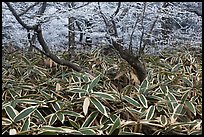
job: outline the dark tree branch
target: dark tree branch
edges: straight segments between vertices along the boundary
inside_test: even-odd
[[[137,24],[139,21],[139,16],[137,16],[137,18],[133,27],[132,34],[131,32],[130,39],[129,48],[129,52],[132,53],[132,43],[133,35],[135,31],[135,29],[137,25]]]
[[[25,14],[26,13],[32,8],[39,4],[39,2],[35,2],[34,4],[30,6],[21,13],[17,15],[19,16],[19,17]]]
[[[116,10],[111,16],[111,18],[115,17],[118,13],[121,5],[121,2],[118,2],[118,6]]]
[[[28,30],[35,30],[37,26],[36,25],[30,26],[29,26],[22,21],[22,20],[18,15],[15,10],[11,5],[9,2],[5,2],[9,9],[12,13],[16,19],[22,26]]]
[[[144,20],[144,16],[146,8],[146,2],[144,2],[144,6],[142,14],[142,18],[141,22],[142,28],[142,34],[140,38],[139,51],[139,56],[142,56],[144,49],[145,48],[142,48],[143,39],[144,35],[144,22],[143,24]]]
[[[33,26],[29,26],[24,23],[20,18],[13,7],[11,6],[9,2],[6,2],[6,3],[9,8],[9,9],[20,24],[29,31],[30,30],[34,30],[36,33],[37,34],[37,38],[39,42],[42,47],[43,51],[36,47],[37,46],[32,45],[33,47],[43,54],[50,58],[55,62],[61,65],[64,65],[69,67],[79,72],[87,72],[92,75],[93,75],[90,71],[84,68],[84,69],[75,64],[72,63],[66,60],[59,59],[57,56],[52,53],[51,52],[45,41],[43,37],[42,30],[40,24],[35,25]],[[42,6],[39,11],[38,14],[41,15],[43,14],[46,8],[46,3],[45,1],[42,5]]]
[[[87,3],[77,7],[73,7],[72,9],[77,9],[85,6],[90,4],[90,2],[87,2]]]
[[[146,78],[147,74],[146,69],[144,63],[141,63],[139,60],[139,56],[136,56],[136,57],[132,54],[130,54],[128,50],[122,46],[118,41],[117,43],[117,30],[115,22],[113,18],[112,17],[109,21],[108,19],[102,12],[100,6],[98,2],[98,4],[99,12],[105,23],[106,24],[107,32],[110,36],[111,42],[114,48],[119,52],[120,56],[130,64],[134,69],[137,76],[140,81],[140,83]],[[113,30],[113,33],[110,33],[110,30]]]
[[[50,58],[55,62],[58,64],[67,66],[75,70],[75,71],[82,72],[84,71],[82,68],[77,65],[74,64],[66,60],[60,59],[55,55],[52,53],[51,52],[48,47],[43,37],[42,31],[40,26],[38,26],[37,35],[38,40],[43,49],[46,54],[45,55]]]
[[[200,11],[197,9],[185,9],[189,12],[192,12],[196,14],[198,16],[202,17],[202,11]]]
[[[47,3],[45,2],[43,2],[41,7],[38,13],[38,15],[42,16],[46,9],[47,5]]]

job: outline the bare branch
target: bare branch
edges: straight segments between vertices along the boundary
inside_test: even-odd
[[[116,10],[111,16],[111,18],[115,17],[118,13],[121,5],[121,2],[118,2],[118,5]]]
[[[143,9],[141,22],[142,28],[142,33],[140,38],[139,51],[139,55],[140,57],[143,53],[142,46],[144,34],[144,16],[146,8],[146,2],[144,2],[144,8]]]
[[[100,3],[98,1],[98,5],[99,13],[101,14],[99,14],[103,19],[107,27],[108,23],[108,19],[101,10]]]
[[[100,6],[98,3],[99,7],[100,13],[106,25],[107,31],[107,32],[110,36],[111,42],[113,46],[119,53],[121,57],[125,60],[133,67],[136,72],[135,72],[138,77],[138,78],[140,81],[141,82],[145,79],[147,74],[146,69],[144,63],[141,63],[139,60],[139,56],[136,56],[136,57],[132,54],[129,53],[128,49],[124,48],[119,42],[118,43],[116,38],[118,37],[117,34],[117,30],[115,22],[113,18],[112,17],[109,21],[108,19],[101,11]],[[111,29],[113,33],[109,33],[111,32]]]
[[[38,48],[32,44],[33,47],[43,54],[50,58],[55,62],[61,65],[64,65],[69,67],[79,72],[87,72],[92,75],[93,75],[90,71],[84,68],[84,69],[75,64],[72,63],[66,60],[59,59],[57,56],[52,53],[51,52],[45,41],[43,37],[42,30],[40,24],[32,26],[29,26],[24,23],[20,18],[13,7],[9,4],[11,3],[6,2],[7,5],[12,13],[20,24],[29,31],[30,30],[34,30],[37,34],[37,38],[39,42],[42,47],[43,51]],[[43,14],[46,8],[46,3],[45,1],[42,5],[42,6],[39,11],[38,14],[41,15]]]
[[[45,12],[47,5],[47,3],[45,2],[43,2],[41,7],[38,12],[38,15],[41,15],[39,16],[43,15],[44,11]]]
[[[22,26],[28,30],[32,30],[36,29],[37,26],[36,25],[30,26],[29,26],[22,21],[22,20],[18,15],[15,10],[11,5],[9,2],[5,2],[9,9],[12,13],[16,19]]]
[[[76,7],[71,8],[73,9],[77,9],[81,8],[90,4],[92,2],[87,2],[86,4]]]
[[[79,72],[85,71],[82,69],[82,68],[77,65],[74,64],[68,61],[60,59],[55,55],[52,53],[51,52],[48,47],[43,37],[42,30],[40,26],[38,26],[37,35],[38,40],[43,49],[46,54],[45,55],[50,58],[55,62],[61,65],[64,65],[69,67]]]
[[[202,17],[202,11],[200,11],[197,9],[186,9],[187,11],[195,13],[196,15]]]
[[[18,16],[21,16],[28,12],[29,10],[39,4],[41,2],[35,2],[34,4],[30,6],[21,13],[18,14]]]
[[[132,43],[133,35],[135,31],[135,29],[139,20],[139,16],[138,16],[133,27],[132,34],[131,32],[130,39],[129,48],[129,52],[132,53]]]

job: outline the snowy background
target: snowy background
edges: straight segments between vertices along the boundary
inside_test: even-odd
[[[146,9],[144,14],[143,25],[140,17],[144,7],[144,2],[121,2],[120,10],[114,19],[116,23],[119,38],[121,38],[124,45],[128,46],[130,42],[130,36],[133,32],[133,37],[132,42],[133,48],[138,48],[143,28],[147,34],[156,18],[157,20],[153,29],[152,34],[149,38],[149,44],[146,49],[146,52],[155,52],[166,47],[174,46],[176,44],[181,44],[202,45],[202,15],[196,14],[196,13],[202,13],[202,2],[171,2],[167,7],[163,7],[163,2],[146,2]],[[105,24],[99,15],[98,2],[74,2],[75,7],[69,8],[69,2],[48,2],[46,10],[43,16],[39,18],[35,16],[40,4],[34,7],[21,17],[27,24],[31,25],[37,22],[42,22],[43,33],[47,43],[52,50],[65,49],[68,47],[68,17],[74,17],[81,27],[82,31],[75,27],[75,37],[76,42],[79,41],[79,34],[84,32],[84,36],[82,42],[85,42],[85,37],[87,36],[91,37],[94,47],[105,45],[107,41],[105,37],[106,33]],[[11,42],[16,46],[25,48],[28,44],[27,36],[27,32],[16,20],[5,3],[2,3],[2,38],[3,44]],[[101,10],[108,18],[113,14],[117,7],[118,2],[100,2]],[[163,31],[162,22],[164,17],[169,19],[171,28],[172,29],[167,38],[162,37],[162,29]],[[13,2],[12,5],[18,13],[20,13],[35,2]],[[87,27],[86,22],[92,23],[91,30]],[[133,29],[137,18],[139,19],[135,29]]]

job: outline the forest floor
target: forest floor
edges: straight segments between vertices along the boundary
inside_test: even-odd
[[[51,60],[44,57],[39,53],[35,52],[30,56],[28,55],[32,53],[22,53],[21,51],[7,52],[3,52],[2,65],[2,135],[11,134],[23,134],[32,135],[40,134],[55,135],[64,134],[105,135],[128,134],[161,135],[172,134],[187,135],[202,134],[202,49],[190,47],[182,47],[169,51],[167,50],[158,55],[146,55],[144,59],[147,68],[148,74],[146,78],[142,83],[138,84],[138,80],[133,70],[129,64],[118,55],[116,51],[107,52],[102,48],[98,48],[89,52],[79,52],[75,54],[75,57],[70,59],[70,54],[63,52],[56,53],[58,57],[70,60],[75,63],[88,69],[96,76],[93,77],[86,73],[79,73],[67,67],[58,65]]]

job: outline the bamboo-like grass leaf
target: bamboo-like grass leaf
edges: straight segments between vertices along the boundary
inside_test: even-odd
[[[62,114],[76,117],[80,117],[83,118],[84,116],[76,112],[67,110],[64,110],[60,112],[62,113]]]
[[[116,98],[111,95],[107,93],[103,92],[93,92],[92,94],[96,95],[98,97],[102,97],[100,98],[114,101],[115,99]]]
[[[122,97],[124,98],[123,99],[127,101],[129,103],[135,106],[136,107],[141,107],[141,106],[137,101],[126,95]]]
[[[49,124],[48,122],[49,125],[53,125],[54,123],[57,119],[57,115],[54,113],[55,114],[51,114],[51,116],[49,120]]]
[[[46,122],[46,120],[42,114],[36,109],[35,111],[34,111],[38,118],[44,122]]]
[[[121,122],[119,117],[117,117],[117,118],[114,122],[110,130],[109,135],[118,135],[120,131],[121,126]],[[117,132],[116,133],[116,131],[117,131]]]
[[[19,113],[14,119],[14,122],[20,121],[20,120],[24,119],[32,114],[37,108],[36,106],[32,106],[27,108],[26,108]]]
[[[168,121],[166,116],[164,115],[160,115],[160,122],[163,126],[167,125]]]
[[[58,102],[54,102],[52,103],[51,104],[52,108],[56,111],[62,110],[61,109],[61,107],[59,103]]]
[[[91,97],[90,99],[92,104],[96,107],[97,110],[107,117],[109,117],[106,110],[105,106],[96,98],[95,97]]]
[[[144,108],[148,108],[147,100],[145,96],[142,94],[138,95],[137,95],[141,103]]]
[[[84,135],[96,135],[96,132],[92,129],[82,128],[78,130]]]
[[[21,56],[23,61],[29,66],[31,66],[31,62],[29,61],[30,60],[25,57],[25,56]]]
[[[38,100],[30,99],[16,99],[15,102],[18,103],[23,103],[35,105],[37,104],[40,105],[38,104],[43,104],[44,102]]]
[[[26,117],[28,118],[24,121],[21,131],[25,131],[29,130],[30,126],[30,117]]]
[[[171,71],[173,72],[177,72],[180,68],[181,66],[182,68],[182,64],[180,63],[177,64],[173,67]]]
[[[74,89],[69,90],[69,92],[78,93],[86,93],[88,92],[84,89],[76,88],[72,88]]]
[[[69,123],[76,129],[79,129],[80,128],[79,124],[78,124],[74,121],[71,119],[69,119]]]
[[[56,114],[59,120],[63,123],[64,123],[65,118],[64,114],[63,114],[60,112],[59,112]]]
[[[14,121],[14,119],[16,116],[17,114],[18,116],[17,111],[18,110],[16,110],[11,106],[7,106],[6,105],[5,110],[7,114],[10,119],[10,120]]]
[[[182,110],[183,108],[183,104],[178,104],[174,109],[174,111],[172,115],[172,118],[175,119],[177,118],[175,117],[179,117],[177,116],[181,115]]]
[[[88,91],[92,90],[94,86],[95,87],[97,85],[100,80],[100,75],[99,75],[94,79],[93,79],[89,85]]]
[[[145,93],[148,87],[149,83],[147,79],[145,79],[141,84],[139,90],[140,93]]]
[[[193,85],[193,83],[188,79],[184,77],[183,76],[182,80],[184,83],[185,84],[190,87],[194,86]]]
[[[188,90],[184,95],[183,93],[183,96],[181,98],[181,102],[183,105],[186,100],[187,102],[186,98],[187,99],[189,92]]]
[[[145,120],[146,119],[147,120],[151,120],[154,115],[155,111],[155,106],[151,105],[148,109],[147,112]]]
[[[196,111],[195,107],[191,102],[187,101],[186,100],[185,104],[194,115],[195,117],[196,115]]]
[[[95,111],[93,112],[88,116],[84,122],[81,127],[90,127],[92,123],[93,123],[96,118],[98,114],[98,113],[99,112]]]
[[[162,93],[167,94],[169,91],[168,86],[161,86],[159,87],[162,92]]]

